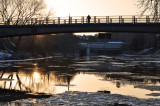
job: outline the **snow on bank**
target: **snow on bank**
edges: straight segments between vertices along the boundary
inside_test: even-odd
[[[4,51],[0,51],[0,61],[4,61],[2,60],[7,59],[12,57],[12,54],[6,53]],[[0,62],[0,67],[6,66],[10,66],[11,64],[10,63],[6,64]]]
[[[115,94],[110,94],[100,93],[98,92],[94,93],[80,92],[75,91],[71,92],[66,92],[61,94],[55,95],[49,98],[37,99],[36,100],[30,99],[19,100],[12,102],[14,103],[18,103],[25,106],[32,105],[53,106],[57,106],[61,105],[66,106],[84,106],[82,105],[89,106],[159,106],[160,102],[160,99],[140,99],[132,97]]]
[[[0,59],[10,58],[12,55],[13,54],[7,53],[0,51]]]

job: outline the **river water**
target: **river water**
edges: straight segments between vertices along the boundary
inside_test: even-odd
[[[0,89],[11,89],[23,91],[28,91],[31,93],[37,93],[56,94],[63,93],[67,91],[94,92],[107,90],[111,92],[111,94],[119,94],[139,98],[145,99],[154,98],[160,98],[160,60],[159,56],[139,56],[135,55],[115,56],[104,56],[100,55],[102,56],[81,57],[68,58],[62,57],[54,57],[46,59],[40,59],[28,60],[17,62],[19,61],[13,62],[2,62],[0,69]]]

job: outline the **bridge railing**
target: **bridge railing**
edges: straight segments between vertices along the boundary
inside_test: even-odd
[[[32,18],[28,20],[26,19],[16,20],[18,19],[13,19],[11,20],[9,19],[3,22],[0,18],[0,25],[40,25],[57,24],[88,24],[87,16],[78,17],[74,17],[68,16],[70,17],[48,17]],[[160,19],[154,19],[153,16],[92,16],[89,23],[96,24],[104,23],[107,24],[123,24],[128,23],[132,24],[145,23],[147,24],[152,23],[160,23]]]

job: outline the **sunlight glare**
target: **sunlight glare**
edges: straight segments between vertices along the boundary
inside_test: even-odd
[[[37,65],[37,63],[32,64],[36,67]]]
[[[118,0],[46,0],[46,5],[47,3],[48,8],[53,8],[54,13],[55,11],[55,16],[58,17],[66,17],[70,15],[71,16],[87,16],[89,13],[92,16],[102,16],[125,15],[137,15],[138,13],[137,14],[138,9],[136,5],[135,6],[136,0],[122,0],[124,1]]]
[[[36,83],[38,83],[40,76],[38,72],[34,72],[33,75],[33,77]]]

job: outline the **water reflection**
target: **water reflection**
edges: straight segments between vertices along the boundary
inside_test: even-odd
[[[38,72],[34,72],[33,75],[33,79],[35,83],[39,83],[37,82],[41,80],[39,79],[40,77],[40,76]]]
[[[160,88],[160,79],[159,64],[149,63],[145,63],[143,60],[143,64],[134,61],[128,57],[120,58],[122,57],[108,57],[102,56],[100,57],[90,57],[90,59],[84,58],[73,59],[61,58],[53,58],[49,60],[24,62],[19,62],[14,64],[9,67],[0,67],[0,88],[14,90],[26,91],[32,93],[44,93],[53,94],[62,93],[66,91],[77,91],[92,92],[96,92],[100,90],[106,90],[111,91],[112,94],[119,94],[132,96],[140,98],[158,98],[158,96],[153,96],[149,94],[160,93],[158,89]],[[140,57],[135,58],[140,60]]]
[[[116,94],[129,95],[134,97],[143,98],[147,98],[149,97],[145,95],[148,94],[153,93],[151,92],[157,93],[157,91],[151,91],[143,89],[135,88],[134,85],[126,84],[124,86],[123,83],[118,83],[123,85],[120,87],[117,87],[117,83],[115,81],[115,83],[110,81],[106,81],[102,80],[102,77],[100,77],[92,75],[85,74],[81,74],[76,77],[76,79],[71,83],[77,83],[78,85],[72,88],[73,91],[77,91],[76,90],[87,92],[86,91],[94,92],[98,91],[103,90],[111,91],[112,94]],[[152,96],[150,96],[150,98],[155,98]]]

